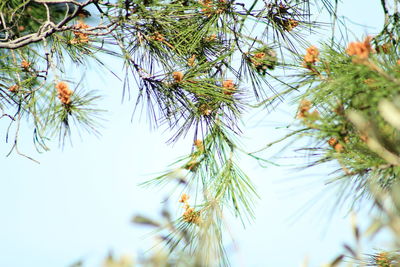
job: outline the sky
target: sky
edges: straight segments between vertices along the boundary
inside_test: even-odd
[[[190,152],[192,138],[188,137],[172,145],[166,143],[170,134],[166,129],[151,129],[145,117],[132,117],[134,99],[121,101],[122,83],[104,70],[92,66],[87,69],[86,85],[101,91],[104,96],[99,107],[107,110],[100,138],[83,133],[81,137],[74,135],[73,144],[60,148],[57,142],[50,142],[51,151],[39,154],[32,147],[30,128],[22,127],[20,150],[38,160],[40,165],[14,153],[6,157],[11,145],[2,141],[0,147],[0,209],[2,216],[0,223],[0,266],[17,267],[47,267],[67,266],[78,260],[85,260],[85,266],[98,266],[111,249],[118,255],[127,254],[136,255],[147,251],[154,241],[149,229],[131,224],[130,220],[135,213],[157,218],[162,207],[161,201],[171,192],[162,188],[144,188],[137,185],[167,169],[174,160]],[[331,214],[329,209],[334,203],[334,190],[324,185],[327,177],[327,168],[320,168],[299,172],[293,158],[288,158],[281,167],[269,166],[263,168],[256,162],[247,158],[242,158],[243,167],[252,179],[260,197],[255,206],[256,220],[244,228],[238,221],[228,216],[231,234],[238,248],[232,256],[233,266],[300,266],[306,257],[310,266],[318,266],[329,261],[337,254],[342,252],[342,243],[352,242],[350,220],[346,210]],[[283,103],[269,114],[261,112],[245,116],[246,127],[242,141],[245,147],[254,150],[284,134],[283,122],[293,120],[294,107]],[[375,33],[383,23],[378,1],[350,0],[343,3],[338,11],[360,25],[367,24],[369,28],[353,25],[355,35],[360,39],[367,33]],[[107,57],[106,63],[117,72],[121,72],[121,62]],[[7,125],[3,119],[0,123],[0,140],[5,140],[5,129]],[[277,150],[269,150],[261,155],[271,157]],[[366,215],[361,213],[359,219],[365,222]],[[79,71],[70,65],[69,72]]]

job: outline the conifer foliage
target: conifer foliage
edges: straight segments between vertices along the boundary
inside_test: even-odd
[[[23,155],[18,146],[20,124],[27,122],[33,129],[34,143],[39,151],[47,150],[46,140],[57,135],[62,145],[75,129],[81,128],[96,134],[103,111],[96,106],[100,93],[81,86],[80,82],[71,79],[65,71],[66,63],[83,67],[89,63],[98,63],[100,67],[106,67],[102,59],[103,55],[113,56],[123,61],[123,95],[133,92],[137,95],[136,107],[144,108],[151,124],[167,126],[173,133],[168,142],[175,142],[191,134],[194,145],[187,150],[191,152],[174,163],[174,168],[144,184],[161,185],[172,182],[182,186],[186,192],[175,202],[184,204],[182,216],[174,219],[167,210],[163,210],[163,223],[138,216],[133,219],[137,223],[151,225],[159,229],[163,251],[144,261],[155,266],[202,266],[229,265],[224,248],[224,212],[230,212],[245,223],[253,218],[253,201],[258,197],[249,177],[239,166],[238,155],[246,155],[261,161],[265,159],[241,149],[238,141],[241,135],[241,118],[246,111],[256,108],[265,111],[274,100],[296,95],[299,105],[293,132],[286,138],[307,136],[316,146],[304,148],[319,156],[311,165],[333,161],[338,164],[340,175],[336,179],[338,184],[345,185],[341,195],[355,201],[361,197],[370,197],[387,220],[375,228],[387,227],[392,228],[399,243],[398,210],[386,207],[381,199],[388,194],[398,209],[397,189],[400,160],[400,106],[399,15],[396,0],[391,3],[381,0],[386,23],[380,34],[361,37],[357,40],[336,41],[336,35],[322,44],[310,44],[305,40],[324,24],[313,21],[312,12],[328,12],[332,17],[334,30],[339,17],[336,12],[339,1],[315,0],[257,0],[244,2],[225,0],[121,0],[111,1],[89,0],[9,0],[0,2],[0,119],[9,121],[10,125],[4,130],[12,141],[11,151]],[[396,266],[398,253],[384,252],[371,256],[372,266]],[[110,266],[127,266],[110,256],[105,262]],[[282,69],[295,80],[282,79]],[[331,265],[338,264],[344,258],[341,254]],[[363,262],[362,256],[351,255]]]

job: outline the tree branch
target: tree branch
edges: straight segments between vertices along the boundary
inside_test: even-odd
[[[72,0],[53,0],[49,1],[45,0],[35,0],[35,2],[40,3],[45,5],[49,4],[62,3],[71,3],[78,6],[72,14],[68,15],[60,22],[56,25],[52,22],[46,21],[38,31],[39,32],[29,34],[10,41],[4,42],[0,42],[0,48],[13,49],[17,49],[30,44],[37,42],[39,42],[48,37],[56,32],[66,31],[71,29],[71,27],[64,27],[67,23],[77,16],[80,11],[85,7],[91,4],[95,3],[99,0],[88,0],[82,3],[77,2]]]
[[[83,3],[78,2],[73,0],[34,0],[34,2],[42,4],[61,4],[66,3],[66,4],[70,3],[79,6],[84,6],[89,2],[98,2],[96,1],[89,0]]]
[[[388,25],[389,21],[389,9],[388,11],[386,0],[381,0],[381,3],[383,10],[385,18],[385,21],[384,26]]]

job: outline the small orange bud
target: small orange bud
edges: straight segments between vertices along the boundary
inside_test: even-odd
[[[74,31],[75,38],[74,38],[69,42],[72,44],[88,43],[89,41],[89,39],[88,34],[77,31]],[[78,30],[84,30],[90,27],[86,24],[81,21],[79,21],[75,26],[74,24],[74,28]]]
[[[69,89],[67,84],[66,83],[61,81],[62,82],[58,82],[55,87],[56,87],[58,93],[58,97],[62,103],[63,104],[68,105],[66,104],[70,104],[71,100],[70,98],[73,92]]]
[[[153,36],[151,38],[155,40],[156,41],[162,42],[165,41],[164,35],[158,32],[155,32]]]
[[[303,59],[303,67],[307,68],[311,70],[312,69],[312,65],[319,61],[319,52],[318,48],[314,46],[310,46],[306,51],[306,54]]]
[[[311,108],[312,103],[311,102],[310,100],[304,99],[300,101],[299,112],[297,114],[297,118],[303,118],[308,117],[306,116],[310,114],[308,113]]]
[[[297,20],[293,19],[289,19],[289,20],[284,21],[284,25],[283,25],[285,29],[285,30],[290,31],[292,30],[299,25],[299,22]]]
[[[339,153],[343,151],[344,149],[343,145],[339,143],[338,143],[334,146],[334,150],[335,148],[336,152],[340,152]]]
[[[190,198],[187,194],[183,193],[185,194],[182,194],[180,200],[179,198],[179,202],[184,203],[188,202],[186,201]]]
[[[299,109],[297,117],[300,118],[305,118],[311,108],[312,102],[306,99],[303,99],[300,103]]]
[[[259,59],[263,59],[264,58],[266,54],[262,52],[261,52],[254,54],[254,57]]]
[[[223,86],[223,93],[227,95],[232,95],[236,89],[235,87],[235,83],[234,85],[233,80],[225,80],[225,82],[224,80],[222,84]]]
[[[234,86],[233,80],[227,80],[223,81],[223,87],[226,88],[234,88],[235,84]]]
[[[194,208],[190,207],[188,207],[185,212],[184,212],[182,216],[184,221],[189,223],[193,223],[197,225],[200,223],[200,213],[199,211],[195,211]]]
[[[25,69],[26,70],[30,67],[31,63],[30,63],[25,60],[24,59],[21,63],[21,67]]]
[[[184,76],[182,72],[178,71],[176,71],[172,73],[173,78],[175,81],[176,82],[181,82],[183,80],[183,76]]]
[[[201,140],[197,139],[194,141],[194,145],[198,148],[201,148],[203,146],[203,142]]]
[[[328,140],[328,144],[333,147],[338,143],[338,140],[336,138],[332,137]]]
[[[364,41],[365,42],[351,42],[346,50],[346,53],[351,56],[355,56],[359,58],[360,59],[367,59],[371,53],[375,52],[370,43],[370,42],[372,38],[371,36],[367,36]]]
[[[311,101],[307,100],[308,99],[303,99],[300,103],[300,110],[305,111],[309,111],[309,108],[310,110],[312,104]]]
[[[7,89],[11,92],[14,93],[18,91],[19,87],[16,83],[15,85],[13,85]]]
[[[392,261],[389,256],[387,252],[379,252],[375,258],[375,263],[380,267],[390,267],[395,266],[392,263]]]
[[[205,41],[210,42],[214,41],[217,37],[217,35],[215,34],[213,34],[205,38]]]

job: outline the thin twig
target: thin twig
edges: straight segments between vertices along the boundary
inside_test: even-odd
[[[253,152],[250,152],[249,155],[257,153],[262,151],[272,146],[273,145],[278,143],[292,136],[302,132],[311,129],[309,128],[304,128],[292,132],[288,134],[282,138],[281,138],[270,143],[266,145],[262,148]]]
[[[389,21],[389,9],[388,11],[386,0],[381,0],[381,3],[383,10],[385,18],[385,21],[384,26],[388,25]]]

